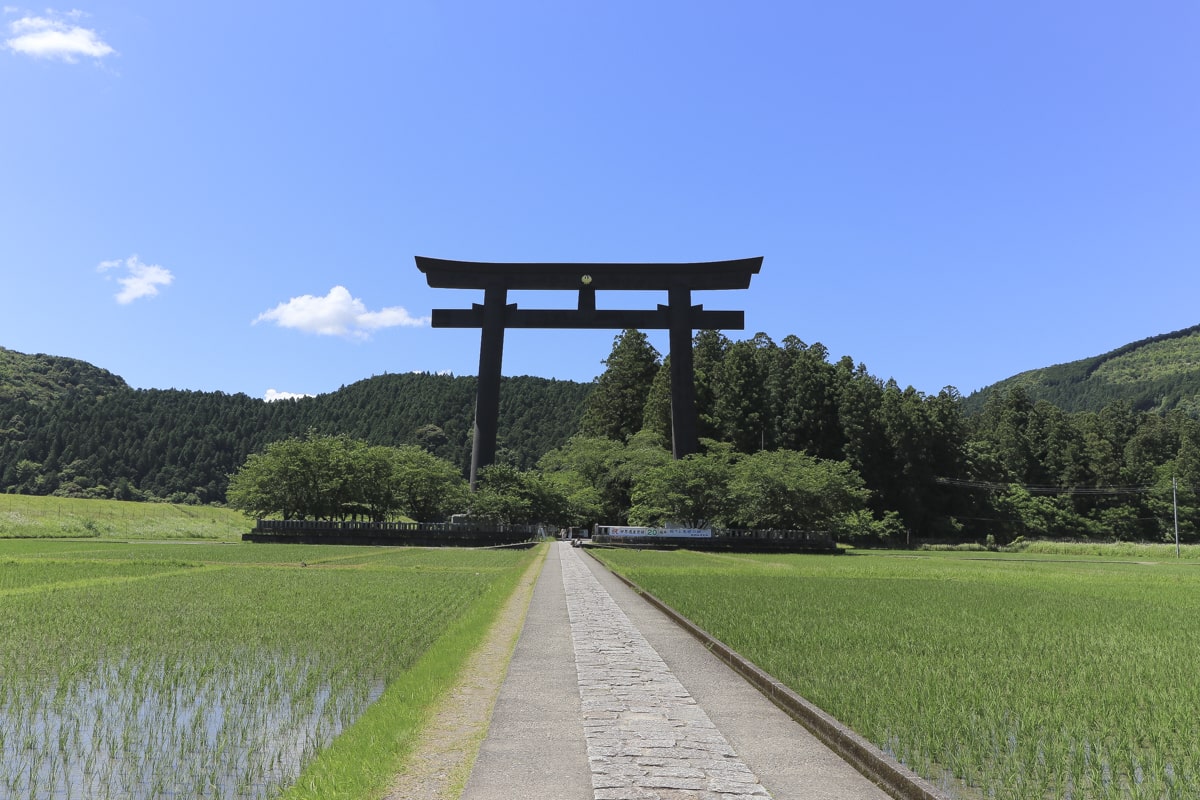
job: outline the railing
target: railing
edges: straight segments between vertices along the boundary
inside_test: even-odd
[[[755,529],[714,529],[714,537],[734,539],[769,540],[780,540],[834,547],[834,539],[833,534],[827,531],[807,531],[768,529],[763,530]]]
[[[814,550],[837,552],[836,542],[832,533],[825,531],[807,531],[768,529],[712,529],[712,535],[707,537],[697,536],[671,537],[669,528],[651,536],[625,536],[604,534],[605,527],[598,527],[592,541],[599,544],[645,548],[664,547],[673,548],[677,547],[700,550],[714,550],[718,549],[776,551],[799,550]]]
[[[516,545],[523,542],[532,545],[533,540],[544,538],[547,532],[545,526],[527,525],[504,525],[480,523],[415,523],[346,521],[279,520],[258,519],[253,529],[242,537],[245,541],[266,542],[390,545],[485,547],[489,546]]]
[[[242,538],[251,541],[403,545],[414,544],[429,546],[476,546],[492,544],[513,544],[554,535],[555,531],[539,525],[490,524],[481,522],[455,523],[423,523],[344,521],[282,520],[258,519],[254,529]],[[837,552],[836,543],[832,534],[825,531],[714,529],[711,536],[671,537],[667,528],[661,535],[632,537],[597,535],[592,538],[594,543],[620,546],[765,551],[813,550]]]
[[[347,532],[357,531],[380,532],[448,533],[504,533],[537,535],[546,531],[545,526],[477,523],[418,523],[396,522],[277,520],[258,519],[254,531],[263,532]]]

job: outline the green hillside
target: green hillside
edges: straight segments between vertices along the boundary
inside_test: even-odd
[[[465,470],[469,467],[476,378],[426,374],[389,374],[366,379],[321,396],[269,403],[243,394],[130,388],[120,377],[81,361],[47,356],[29,356],[2,350],[4,371],[0,373],[0,492],[137,500],[156,498],[182,503],[222,502],[229,474],[271,442],[308,433],[341,434],[381,445],[419,444]],[[503,379],[499,431],[500,459],[525,470],[577,431],[583,404],[593,385],[523,376]]]
[[[238,541],[247,528],[246,517],[240,512],[225,507],[120,501],[116,500],[36,496],[0,493],[0,539],[21,538],[83,538],[172,539]]]
[[[589,384],[524,377],[505,378],[501,392],[498,462],[528,471],[549,451],[562,448],[532,480],[569,488],[579,500],[579,519],[624,521],[634,510],[633,497],[659,493],[654,503],[706,501],[710,492],[730,493],[739,459],[767,451],[792,451],[851,470],[869,492],[847,535],[865,544],[887,536],[893,545],[921,541],[996,543],[1035,537],[1165,541],[1174,537],[1176,519],[1182,541],[1200,541],[1200,413],[1196,413],[1200,335],[1199,327],[1129,345],[1100,357],[1026,373],[970,398],[980,413],[966,415],[962,398],[952,388],[933,396],[877,378],[847,356],[831,363],[826,348],[789,336],[777,344],[763,333],[734,343],[716,331],[703,331],[693,340],[700,435],[716,443],[678,468],[700,470],[680,494],[654,466],[670,436],[669,367],[636,331],[618,337],[600,380]],[[12,390],[0,396],[0,493],[122,500],[162,500],[183,505],[224,502],[230,475],[270,443],[294,437],[339,435],[383,446],[415,444],[468,471],[476,378],[421,374],[375,376],[321,396],[269,403],[243,394],[110,387],[113,378],[78,367],[106,379],[98,387],[59,378],[36,402]]]
[[[981,410],[989,397],[996,393],[1005,394],[1011,388],[1022,387],[1033,401],[1045,400],[1065,411],[1097,411],[1114,402],[1128,402],[1135,410],[1163,412],[1178,409],[1194,417],[1200,417],[1200,325],[1145,339],[1123,346],[1103,355],[1020,373],[974,393],[965,400],[966,410],[973,412]]]
[[[129,388],[124,380],[108,371],[81,360],[41,354],[29,355],[0,347],[0,399],[20,400],[36,405],[44,405],[70,393],[80,393],[99,396],[118,390]]]

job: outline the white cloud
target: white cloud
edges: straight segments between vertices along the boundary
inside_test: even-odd
[[[315,395],[303,393],[295,393],[283,391],[278,391],[273,388],[269,388],[266,392],[263,399],[267,402],[273,402],[283,400],[297,400],[302,398],[315,397]]]
[[[429,317],[415,317],[399,305],[369,312],[361,300],[353,297],[345,287],[339,285],[333,287],[325,297],[306,295],[294,297],[259,315],[253,322],[269,321],[285,328],[292,328],[315,334],[367,339],[371,331],[396,326],[416,327],[428,324]]]
[[[38,58],[58,59],[70,63],[76,63],[78,57],[89,57],[97,60],[117,52],[94,31],[80,26],[75,22],[83,16],[81,12],[71,11],[64,14],[47,9],[46,16],[27,15],[8,23],[12,36],[4,41],[4,45],[12,51]],[[10,7],[5,7],[6,14],[15,10]]]
[[[139,298],[156,296],[159,291],[159,287],[168,285],[175,279],[170,271],[159,265],[148,265],[141,262],[138,256],[134,254],[128,258],[104,261],[98,265],[97,271],[103,272],[124,266],[127,274],[117,279],[122,288],[115,296],[118,303],[128,304]]]

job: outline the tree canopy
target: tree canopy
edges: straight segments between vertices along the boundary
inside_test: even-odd
[[[685,527],[714,527],[814,531],[837,531],[857,523],[856,515],[865,510],[869,493],[859,475],[845,462],[818,459],[795,451],[780,450],[738,454],[727,445],[708,441],[706,451],[645,469],[634,479],[630,522],[651,525],[679,524]]]
[[[645,407],[660,366],[659,353],[651,346],[643,331],[625,330],[615,338],[611,354],[604,362],[606,369],[597,381],[595,390],[586,400],[580,431],[586,436],[603,437],[624,442],[643,427]]]
[[[260,453],[252,454],[230,479],[227,495],[230,506],[258,517],[277,516],[284,519],[341,520],[362,518],[380,522],[406,517],[419,521],[439,521],[466,506],[466,481],[452,465],[411,444],[397,448],[375,445],[341,435],[333,436],[310,433],[300,439],[295,437],[271,443]]]

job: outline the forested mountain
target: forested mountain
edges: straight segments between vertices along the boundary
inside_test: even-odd
[[[982,410],[989,397],[1020,387],[1033,402],[1044,400],[1065,411],[1098,411],[1112,402],[1127,402],[1134,410],[1163,412],[1177,409],[1200,419],[1200,325],[1130,343],[1105,354],[1068,363],[1023,372],[972,394],[965,401],[966,410],[973,413]]]
[[[847,356],[831,364],[825,347],[788,336],[779,344],[763,334],[736,343],[715,332],[702,330],[693,341],[701,435],[716,443],[701,455],[718,467],[729,447],[739,459],[771,451],[795,452],[852,468],[870,492],[867,505],[879,521],[897,518],[906,539],[1007,542],[1018,536],[1037,536],[1155,540],[1172,535],[1176,498],[1180,533],[1185,540],[1200,538],[1200,420],[1177,409],[1161,413],[1136,411],[1128,401],[1114,401],[1097,410],[1069,413],[1044,400],[1035,400],[1020,385],[992,393],[978,414],[968,415],[952,387],[932,396],[875,377]],[[594,489],[608,499],[610,518],[635,500],[627,486],[618,485],[624,462],[641,457],[639,437],[649,434],[659,442],[669,441],[668,364],[650,371],[658,355],[635,330],[619,338],[583,414],[583,438],[545,463],[591,475]],[[625,449],[612,454],[596,441],[614,442]],[[598,460],[616,467],[597,470],[591,465]],[[641,414],[642,429],[628,423]]]
[[[222,502],[229,474],[268,443],[309,432],[347,435],[380,445],[418,444],[465,470],[469,464],[476,379],[432,374],[391,374],[370,378],[317,397],[269,403],[240,394],[170,390],[133,390],[113,374],[78,361],[0,352],[22,367],[0,380],[0,491],[121,498],[158,498],[189,502]],[[583,403],[592,385],[530,377],[504,378],[501,396],[500,459],[525,469],[577,431]]]
[[[1195,376],[1200,327],[1132,344],[1097,359],[1045,369],[1031,386],[1054,387],[1098,410],[1068,411],[1019,382],[975,395],[973,414],[952,387],[932,396],[877,378],[847,356],[831,363],[826,348],[788,336],[778,344],[762,333],[736,342],[715,331],[700,331],[693,342],[702,462],[669,468],[669,365],[637,330],[618,335],[601,377],[593,385],[526,377],[504,379],[501,396],[498,484],[524,485],[533,503],[564,491],[576,505],[577,524],[618,521],[654,506],[645,492],[659,471],[676,469],[685,490],[712,489],[713,480],[690,480],[687,469],[730,470],[771,463],[770,453],[792,453],[821,461],[796,470],[796,482],[823,470],[865,490],[862,528],[896,543],[926,539],[1003,543],[1021,535],[1156,540],[1173,535],[1176,499],[1180,534],[1186,540],[1200,540],[1200,416],[1195,415]],[[318,397],[269,403],[238,394],[130,389],[111,374],[68,360],[45,360],[48,391],[13,390],[0,393],[0,491],[194,502],[223,502],[230,474],[270,443],[307,434],[342,435],[374,445],[418,445],[467,472],[476,379],[415,373],[374,377]],[[1156,398],[1139,404],[1105,392],[1130,385]]]
[[[80,360],[42,354],[28,355],[0,347],[0,400],[21,400],[37,405],[46,405],[68,394],[77,393],[98,396],[129,387],[123,379],[107,371]]]

